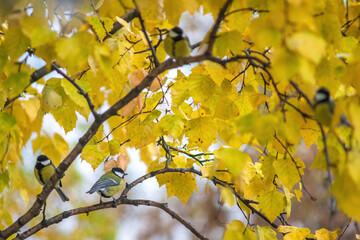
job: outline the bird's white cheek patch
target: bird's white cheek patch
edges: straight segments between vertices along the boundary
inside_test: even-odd
[[[43,165],[46,166],[50,164],[50,159],[48,160],[39,162]]]

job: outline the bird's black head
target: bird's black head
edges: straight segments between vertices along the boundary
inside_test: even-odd
[[[173,41],[178,41],[184,39],[186,37],[182,29],[176,26],[177,27],[172,28],[169,32],[169,37],[171,37],[171,38],[175,40]]]
[[[121,178],[124,178],[125,175],[127,175],[127,173],[125,173],[122,169],[118,167],[115,167],[110,170],[116,175]]]
[[[50,164],[51,164],[51,160],[45,155],[39,155],[37,158],[37,164],[41,164],[40,167],[41,165],[46,166]]]
[[[318,103],[325,102],[329,102],[330,100],[330,94],[329,90],[323,87],[319,89],[318,90],[315,95],[315,104]]]
[[[49,158],[45,155],[40,155],[37,157],[37,161],[40,162],[49,160]]]

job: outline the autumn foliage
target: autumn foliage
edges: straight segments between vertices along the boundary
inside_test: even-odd
[[[102,210],[122,205],[151,206],[166,213],[200,239],[215,238],[212,231],[198,224],[195,217],[183,217],[176,207],[149,199],[133,199],[130,191],[148,179],[156,179],[159,187],[165,186],[169,201],[175,197],[193,212],[199,207],[210,215],[210,207],[204,207],[207,198],[213,208],[232,207],[239,215],[227,220],[220,234],[223,239],[339,239],[343,236],[360,239],[358,223],[360,219],[360,64],[359,26],[360,5],[357,1],[265,0],[248,1],[232,0],[123,0],[83,0],[71,1],[49,0],[17,0],[0,2],[0,238],[24,239],[35,234],[40,238],[99,239],[116,239],[117,221],[122,212]],[[137,149],[148,174],[134,176],[116,201],[100,204],[83,201],[87,190],[80,186],[84,180],[74,167],[74,161],[107,171],[115,166],[125,169],[134,160],[128,154],[128,149]],[[203,31],[201,41],[191,42],[193,51],[188,58],[169,59],[163,47],[167,31],[180,23],[190,40]],[[335,101],[333,123],[324,127],[314,114],[314,94],[321,87],[326,87]],[[56,173],[44,188],[35,182],[32,167],[38,154],[46,154],[58,167]],[[60,178],[70,199],[69,208],[55,208],[58,200],[47,198]],[[76,217],[81,232],[50,232],[59,223]],[[65,134],[44,132],[44,119],[50,114],[62,128]],[[316,217],[316,224],[310,225],[316,207],[322,207],[325,220]],[[75,130],[81,133],[72,143],[65,141],[64,136]],[[31,147],[34,154],[32,162],[25,162],[24,150]],[[343,114],[349,120],[350,126],[341,125],[337,120]],[[212,19],[205,31],[201,19]],[[41,213],[45,203],[48,209],[44,220]],[[197,207],[190,207],[197,199],[203,198]],[[217,202],[211,200],[216,192],[220,196]],[[79,125],[79,118],[88,121],[84,126]],[[94,222],[101,227],[88,227]],[[300,212],[307,213],[300,219]],[[41,58],[41,64],[33,64]]]

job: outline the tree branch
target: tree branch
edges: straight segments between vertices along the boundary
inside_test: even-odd
[[[123,205],[129,205],[138,206],[140,205],[156,207],[164,211],[170,215],[174,219],[178,221],[200,239],[208,239],[199,232],[187,221],[174,211],[169,208],[166,203],[160,203],[155,201],[138,199],[134,199],[120,198],[115,203],[112,201],[100,204],[97,204],[89,206],[72,209],[61,213],[49,219],[39,223],[21,234],[18,234],[13,240],[21,240],[29,237],[41,230],[50,226],[56,224],[69,217],[81,214],[87,214],[87,215],[91,212],[95,211],[114,207],[114,203],[116,206]]]
[[[206,52],[207,55],[211,55],[215,41],[217,32],[220,26],[222,21],[224,20],[226,11],[227,11],[233,1],[234,0],[227,0],[226,2],[220,10],[217,18],[216,21],[213,26],[210,33],[210,38],[208,44],[208,46]]]
[[[154,61],[155,67],[157,67],[159,66],[159,62],[156,55],[156,52],[153,45],[152,44],[148,34],[146,30],[146,29],[143,18],[141,16],[141,12],[140,14],[139,8],[136,2],[136,0],[133,0],[134,5],[135,5],[138,12],[138,18],[139,18],[143,33],[144,33],[145,37],[151,51]]]

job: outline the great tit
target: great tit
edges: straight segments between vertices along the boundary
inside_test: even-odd
[[[164,45],[166,53],[172,58],[176,58],[175,59],[179,58],[188,57],[189,56],[192,49],[191,49],[188,38],[184,33],[182,29],[178,27],[174,27],[169,31],[167,36],[165,40],[164,41]]]
[[[322,124],[326,126],[331,126],[333,118],[335,106],[335,103],[331,97],[330,94],[329,90],[323,87],[316,92],[314,99],[315,99],[314,107],[316,119]],[[347,118],[346,118],[344,114],[341,114],[340,121],[340,125],[345,125],[349,127],[351,126]]]
[[[128,175],[122,169],[118,167],[114,167],[109,171],[101,176],[95,183],[87,193],[91,194],[95,192],[97,192],[100,196],[100,203],[102,203],[101,197],[110,198],[114,196],[117,192],[119,192],[123,183],[125,175]]]
[[[49,158],[45,155],[39,155],[37,158],[36,164],[34,168],[34,173],[36,178],[41,185],[45,185],[50,179],[51,177],[55,172],[56,167],[55,166]],[[68,201],[69,201],[69,199],[64,193],[61,189],[62,185],[61,181],[59,181],[57,185],[56,184],[55,189],[58,194],[63,202]]]

